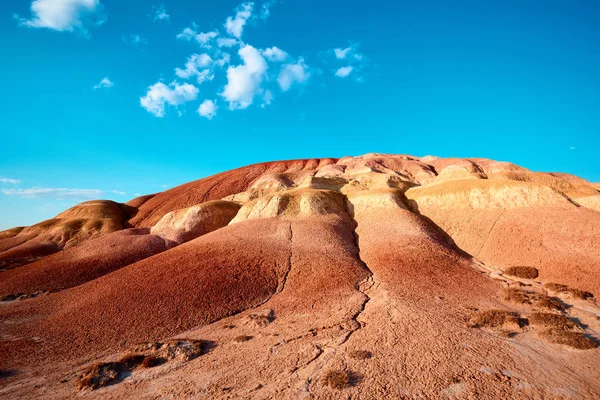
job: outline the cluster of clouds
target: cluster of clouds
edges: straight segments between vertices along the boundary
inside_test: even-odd
[[[277,46],[259,48],[244,41],[244,32],[249,25],[256,25],[270,17],[272,8],[279,0],[265,0],[258,9],[253,1],[247,1],[241,4],[224,21],[220,28],[204,32],[194,23],[176,35],[176,39],[189,42],[200,49],[189,55],[183,64],[173,69],[174,76],[166,82],[162,79],[149,86],[139,100],[140,106],[156,117],[165,117],[168,108],[175,108],[180,116],[180,107],[189,102],[201,100],[196,113],[208,119],[214,119],[221,103],[225,103],[225,108],[231,110],[245,109],[256,103],[263,109],[273,102],[277,93],[285,93],[308,83],[312,77],[321,73],[321,69],[309,66],[304,56],[295,57]],[[88,37],[88,28],[106,22],[106,11],[100,0],[32,0],[30,19],[14,15],[20,25],[32,28],[46,28],[61,31],[79,31]],[[330,49],[326,55],[338,64],[331,74],[341,80],[350,77],[357,81],[363,81],[365,58],[358,50],[358,45],[351,43],[348,47]],[[155,22],[170,22],[171,18],[163,4],[152,7],[151,19]],[[122,37],[124,43],[136,47],[143,47],[149,43],[137,33]],[[214,81],[218,88],[206,96],[200,96],[199,86]],[[97,84],[93,86],[93,90],[113,88],[114,83],[106,76]]]
[[[336,69],[334,73],[336,77],[342,78],[346,78],[352,75],[352,76],[359,81],[363,79],[362,73],[365,63],[365,59],[364,55],[358,52],[358,45],[354,43],[345,48],[337,48],[333,49],[333,53],[337,62],[343,64],[343,65]]]
[[[245,2],[236,8],[233,15],[226,18],[221,28],[203,32],[195,24],[182,30],[175,38],[190,42],[203,50],[189,56],[184,66],[175,68],[175,76],[186,83],[174,80],[168,85],[158,82],[148,87],[146,94],[140,98],[141,106],[159,118],[166,114],[166,106],[179,106],[186,102],[195,100],[200,90],[193,91],[194,95],[184,97],[174,95],[175,89],[185,84],[193,86],[212,81],[219,75],[225,76],[224,83],[217,92],[202,101],[197,111],[199,115],[209,119],[214,118],[219,108],[218,103],[223,101],[229,110],[238,110],[247,108],[257,102],[264,108],[274,100],[276,91],[285,92],[308,82],[314,71],[302,57],[293,57],[287,52],[275,46],[264,48],[258,48],[244,41],[244,32],[250,21],[259,22],[268,18],[275,0],[268,0],[255,12],[255,2]],[[238,61],[237,63],[231,62],[234,56]]]

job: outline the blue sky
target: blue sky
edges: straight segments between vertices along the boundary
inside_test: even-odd
[[[60,0],[12,1],[0,2],[0,43],[3,89],[0,98],[0,229],[35,223],[89,198],[106,198],[122,201],[250,163],[280,159],[356,155],[373,152],[466,157],[473,156],[510,161],[534,170],[569,172],[600,182],[596,159],[600,144],[600,3],[596,1],[431,1],[273,0],[250,3],[224,0],[186,1]]]

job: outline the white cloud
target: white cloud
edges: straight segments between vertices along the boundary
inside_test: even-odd
[[[165,105],[177,106],[196,99],[199,91],[195,86],[185,83],[181,85],[174,82],[167,86],[163,82],[158,82],[149,87],[147,93],[144,97],[140,97],[140,105],[148,111],[158,117],[163,117],[165,112]]]
[[[110,190],[111,193],[123,196],[124,195],[126,195],[126,192],[117,190]]]
[[[97,85],[92,86],[94,90],[101,89],[106,89],[110,88],[114,86],[114,84],[108,77],[104,77]]]
[[[221,57],[214,61],[214,64],[222,68],[225,64],[229,64],[231,58],[230,54],[220,51],[218,51],[214,54],[219,57]]]
[[[277,0],[268,0],[262,5],[259,17],[264,20],[268,18],[270,15],[270,9],[275,3],[276,5]]]
[[[217,37],[219,33],[216,31],[202,32],[198,33],[195,29],[196,27],[194,24],[194,28],[187,27],[180,33],[176,37],[179,39],[190,41],[195,41],[203,47],[207,48],[211,48],[210,42]]]
[[[194,54],[189,57],[185,65],[185,69],[176,68],[175,72],[177,76],[183,79],[188,79],[193,76],[197,76],[197,82],[200,84],[207,80],[211,80],[214,78],[214,74],[212,74],[210,68],[213,62],[212,58],[208,54],[204,53],[202,54]]]
[[[100,197],[105,193],[103,190],[93,189],[79,189],[75,188],[71,189],[67,188],[54,188],[35,187],[27,189],[2,189],[2,193],[6,195],[13,195],[25,198],[45,198],[68,199],[96,199]]]
[[[574,150],[577,148],[574,146],[570,146],[569,148],[570,150]]]
[[[352,79],[359,82],[365,81],[363,72],[368,61],[363,54],[358,52],[358,43],[351,43],[349,47],[343,48],[336,48],[332,50],[337,60],[343,60],[344,65],[334,70],[334,75],[341,78],[347,77],[352,73]]]
[[[3,183],[13,184],[17,184],[21,182],[20,180],[7,178],[3,177],[0,177],[0,182]]]
[[[220,47],[227,47],[225,48],[236,46],[234,45],[238,44],[238,40],[234,38],[218,38],[217,41],[217,45]]]
[[[263,56],[267,58],[270,61],[281,61],[285,60],[288,56],[288,54],[284,51],[280,49],[275,46],[273,46],[262,51]]]
[[[303,58],[299,58],[297,63],[289,64],[284,65],[277,79],[280,87],[283,91],[289,90],[294,83],[303,83],[307,81],[310,76],[307,65],[305,63]]]
[[[267,64],[265,60],[257,49],[250,45],[246,45],[237,52],[243,60],[243,65],[231,66],[227,69],[227,77],[228,81],[223,90],[220,94],[229,104],[230,109],[243,109],[252,104],[254,96],[262,92],[261,84],[267,69]]]
[[[132,34],[128,36],[123,36],[122,39],[125,44],[130,45],[136,47],[142,47],[148,44],[147,40],[143,37],[138,34]]]
[[[353,68],[352,66],[345,66],[347,67],[342,67],[338,69],[335,73],[335,76],[340,77],[346,77],[352,72]]]
[[[79,31],[88,34],[87,26],[98,26],[106,21],[106,15],[104,11],[104,7],[99,0],[34,0],[31,4],[32,19],[26,19],[15,15],[21,26],[25,26],[33,28],[46,28],[58,31]]]
[[[153,7],[154,11],[154,14],[153,21],[165,21],[163,20],[169,21],[171,16],[167,13],[165,8],[163,4],[161,4],[161,5],[157,7]]]
[[[261,108],[265,108],[268,105],[270,105],[274,98],[274,97],[273,93],[269,90],[266,90],[263,95],[263,103],[261,104]]]
[[[216,105],[215,101],[211,100],[205,100],[204,102],[199,105],[198,111],[199,115],[203,116],[210,120],[216,115],[216,111],[218,107]]]
[[[253,2],[247,2],[240,5],[236,10],[237,11],[235,17],[228,17],[224,25],[224,26],[229,34],[239,39],[242,35],[244,26],[246,25],[248,19],[251,17],[254,4]]]
[[[336,58],[341,59],[345,59],[347,55],[352,49],[352,47],[349,47],[344,49],[338,48],[334,49],[334,51]]]

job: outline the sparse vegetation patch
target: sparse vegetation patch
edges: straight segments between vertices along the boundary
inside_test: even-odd
[[[504,310],[491,309],[493,310],[485,310],[476,312],[469,320],[468,326],[475,328],[486,327],[492,328],[501,326],[509,323],[520,327],[524,322],[519,317],[517,313]]]
[[[597,345],[595,341],[589,338],[582,333],[578,332],[569,331],[562,329],[549,329],[542,332],[540,335],[552,343],[564,345],[577,349],[583,350],[590,349],[597,347]]]
[[[347,371],[339,370],[329,370],[322,376],[321,380],[322,384],[331,388],[340,390],[346,387],[350,386],[350,380],[351,376]]]
[[[536,325],[548,327],[555,329],[561,329],[565,330],[577,328],[579,327],[574,321],[565,316],[561,314],[552,313],[544,312],[537,312],[533,313],[528,317],[531,324]]]
[[[249,315],[249,319],[256,325],[259,327],[265,327],[269,325],[274,319],[273,311],[271,310],[261,310],[263,311],[257,313],[251,314]]]
[[[368,359],[372,357],[372,353],[368,351],[364,350],[353,350],[347,353],[350,358],[359,359]]]
[[[107,386],[116,382],[120,379],[120,375],[124,370],[124,365],[119,362],[110,362],[106,363],[97,363],[85,370],[78,380],[78,387],[80,390],[89,389],[95,390],[96,389]]]
[[[505,269],[504,272],[505,274],[525,279],[534,279],[538,277],[539,273],[537,269],[533,267],[521,266],[515,266]]]

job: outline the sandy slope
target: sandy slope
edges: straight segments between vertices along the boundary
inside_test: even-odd
[[[0,294],[64,288],[31,299],[0,302],[0,395],[7,398],[68,398],[76,395],[92,398],[255,398],[259,399],[346,398],[555,398],[592,399],[600,397],[600,348],[579,350],[547,340],[544,327],[536,324],[473,327],[470,319],[480,311],[497,309],[517,312],[523,322],[544,309],[535,304],[509,302],[503,293],[509,287],[535,295],[550,294],[564,309],[554,312],[580,324],[575,330],[598,342],[600,338],[600,310],[593,299],[585,300],[543,288],[546,282],[560,283],[599,294],[600,214],[595,208],[596,187],[571,175],[534,173],[515,165],[482,159],[446,159],[372,154],[353,158],[291,161],[259,164],[220,174],[151,196],[135,199],[122,209],[128,224],[145,227],[104,234],[32,263],[1,272]],[[157,367],[125,373],[117,383],[95,391],[76,391],[77,376],[92,362],[117,360],[140,342],[163,340],[173,336],[205,340],[206,353],[191,361],[171,360]],[[339,390],[324,385],[323,376],[332,369],[350,373],[349,386]],[[503,273],[507,266],[535,266],[541,274],[537,279],[521,279]],[[0,245],[22,234],[19,229],[0,233]]]

